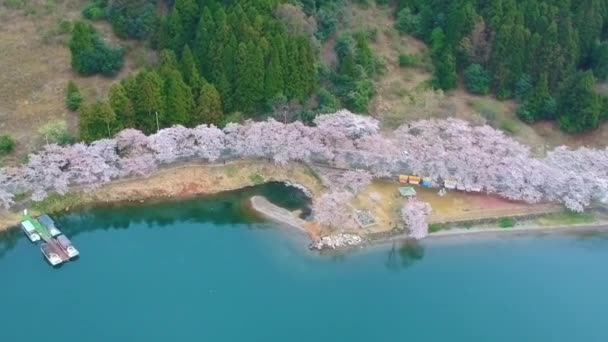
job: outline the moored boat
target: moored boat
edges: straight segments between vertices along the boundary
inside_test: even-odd
[[[37,233],[35,228],[33,224],[28,220],[26,220],[21,222],[22,231],[23,230],[30,240],[30,241],[35,242],[40,240],[40,235]]]
[[[57,241],[61,247],[69,257],[70,258],[74,258],[78,256],[79,256],[79,252],[73,245],[69,239],[64,235],[61,235],[57,237]]]
[[[49,231],[53,237],[55,237],[62,234],[56,226],[55,223],[49,215],[43,214],[45,215],[41,215],[37,218],[39,222],[45,226]]]
[[[53,247],[48,243],[43,243],[41,246],[41,250],[43,254],[47,260],[52,266],[56,266],[60,264],[64,261]]]

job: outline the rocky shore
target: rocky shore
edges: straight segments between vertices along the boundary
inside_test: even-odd
[[[334,250],[349,247],[354,247],[362,245],[364,241],[362,237],[356,234],[342,233],[334,234],[322,237],[317,240],[312,242],[309,248],[313,250],[325,250],[330,249]]]

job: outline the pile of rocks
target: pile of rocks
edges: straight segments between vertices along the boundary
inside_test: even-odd
[[[361,236],[354,234],[340,233],[322,237],[318,240],[313,242],[310,246],[311,249],[321,250],[326,249],[338,249],[340,248],[357,246],[363,243]]]

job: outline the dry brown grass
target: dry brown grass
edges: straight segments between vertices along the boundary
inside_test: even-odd
[[[37,0],[24,0],[24,6],[19,9],[8,8],[4,5],[7,0],[0,0],[0,133],[13,135],[17,142],[17,148],[15,153],[4,159],[4,163],[16,163],[22,160],[26,154],[37,149],[44,141],[37,131],[42,125],[54,120],[66,120],[71,133],[77,137],[78,115],[67,110],[64,103],[64,91],[69,80],[74,80],[82,90],[86,100],[93,100],[99,97],[105,97],[112,82],[123,77],[139,66],[140,58],[133,57],[142,55],[143,45],[132,42],[121,42],[129,50],[123,71],[113,79],[99,76],[89,77],[82,77],[72,72],[70,65],[70,53],[67,45],[69,34],[58,35],[55,31],[62,19],[71,21],[82,18],[80,12],[87,2],[79,0],[67,0],[55,3],[54,7],[47,5],[52,2]],[[96,22],[97,27],[104,37],[116,42],[108,24]]]
[[[401,35],[395,30],[392,9],[387,6],[378,6],[374,4],[366,6],[351,4],[347,8],[339,26],[339,32],[350,31],[358,31],[375,32],[376,39],[371,44],[376,55],[382,59],[386,71],[375,80],[376,93],[370,105],[370,114],[380,119],[387,130],[394,129],[404,123],[426,118],[440,118],[453,117],[462,119],[477,125],[486,123],[505,131],[519,141],[529,146],[539,155],[556,146],[563,145],[574,147],[584,146],[605,147],[608,143],[608,123],[604,123],[599,129],[582,135],[573,136],[561,132],[555,123],[546,122],[528,125],[520,121],[515,114],[517,104],[513,101],[499,101],[489,96],[479,96],[473,95],[464,90],[464,85],[460,84],[458,89],[445,94],[431,90],[427,85],[431,77],[432,68],[429,64],[427,48],[423,42],[406,35]],[[403,53],[419,55],[426,63],[417,67],[399,67],[399,55]],[[323,47],[323,60],[335,62],[335,56],[331,54],[335,41],[330,40]],[[597,86],[600,92],[608,93],[608,84],[601,84]],[[487,111],[493,111],[497,114],[494,119],[488,119]]]
[[[460,222],[505,217],[514,217],[528,215],[559,212],[563,210],[562,205],[552,204],[531,204],[510,201],[494,196],[484,194],[449,191],[445,196],[439,196],[436,189],[428,189],[416,186],[417,197],[431,205],[432,211],[428,219],[430,223]],[[406,200],[399,195],[398,189],[401,185],[396,182],[388,182],[376,181],[363,189],[356,196],[351,204],[356,209],[370,211],[376,220],[377,225],[363,230],[367,233],[375,233],[387,231],[392,229],[400,224],[400,211]]]
[[[426,53],[426,47],[422,42],[410,36],[400,35],[394,28],[394,21],[391,7],[385,6],[378,6],[374,4],[367,6],[361,6],[353,4],[346,9],[341,23],[339,27],[339,31],[358,31],[373,32],[375,37],[371,44],[375,54],[382,62],[385,68],[383,72],[375,81],[376,94],[370,105],[370,114],[383,120],[387,128],[393,128],[410,120],[422,118],[421,108],[425,108],[425,112],[432,111],[426,104],[434,101],[426,95],[427,90],[425,83],[430,77],[428,70],[423,66],[419,67],[405,68],[399,66],[399,55],[405,53],[419,55],[423,60]]]

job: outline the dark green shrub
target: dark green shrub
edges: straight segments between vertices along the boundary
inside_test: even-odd
[[[85,75],[90,75],[100,73],[108,76],[116,74],[122,67],[123,63],[124,49],[120,47],[111,46],[105,43],[92,25],[84,22],[76,22],[73,31],[72,38],[69,44],[71,55],[71,64],[73,69],[79,73]]]
[[[416,55],[410,54],[400,54],[399,57],[399,65],[402,67],[414,67],[418,66],[422,63],[421,62],[420,58]]]
[[[416,17],[412,13],[410,9],[406,7],[399,11],[397,15],[397,19],[395,23],[395,27],[399,32],[406,33],[410,33],[414,31],[416,23]]]
[[[13,151],[15,146],[15,142],[13,138],[11,136],[7,135],[0,135],[0,156],[8,155],[9,154]]]
[[[82,104],[83,98],[78,88],[74,82],[70,81],[69,82],[66,91],[66,105],[69,110],[74,111],[78,110],[81,104]]]
[[[469,91],[475,94],[479,94],[484,95],[488,93],[490,89],[490,78],[487,72],[481,65],[477,64],[472,64],[465,70],[464,74],[466,85]]]
[[[444,224],[438,223],[431,223],[433,224],[429,224],[428,229],[429,233],[433,233],[446,229],[446,226]]]
[[[338,99],[330,92],[325,88],[320,88],[317,93],[317,99],[318,103],[316,111],[320,113],[329,113],[337,111],[340,107],[340,103]]]
[[[105,19],[106,15],[106,13],[105,9],[99,7],[95,4],[86,7],[82,12],[83,16],[88,19],[91,20],[95,21]]]
[[[516,222],[514,218],[506,217],[507,218],[503,218],[499,219],[498,223],[499,227],[504,228],[510,228],[515,226]]]

